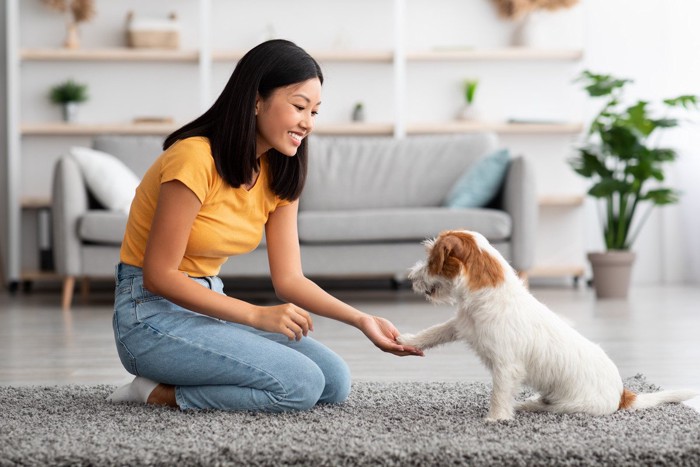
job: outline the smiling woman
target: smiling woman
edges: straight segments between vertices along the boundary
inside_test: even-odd
[[[304,139],[313,129],[320,102],[321,88],[321,81],[316,77],[303,82],[279,88],[266,98],[259,97],[256,101],[256,113],[258,124],[257,149],[258,157],[269,150],[275,148],[285,155],[290,156],[295,156]]]
[[[290,41],[272,40],[255,47],[240,60],[223,91],[209,110],[166,138],[163,152],[145,174],[132,204],[116,274],[114,334],[121,362],[136,378],[109,397],[113,402],[136,401],[194,409],[282,411],[308,409],[319,403],[341,403],[349,396],[350,374],[347,365],[337,354],[307,335],[314,329],[311,312],[358,327],[379,349],[397,355],[422,355],[419,350],[395,342],[399,332],[388,320],[361,312],[326,293],[302,274],[297,227],[298,202],[307,174],[307,137],[312,131],[320,103],[323,76],[317,61]],[[229,258],[253,250],[265,232],[269,266],[275,293],[284,303],[271,306],[259,306],[225,295],[218,275],[221,265]]]

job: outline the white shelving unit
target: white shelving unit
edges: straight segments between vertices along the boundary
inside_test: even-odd
[[[20,212],[23,205],[35,205],[36,196],[31,203],[22,200],[22,194],[17,182],[23,160],[22,153],[25,141],[46,137],[90,137],[97,134],[166,135],[184,123],[134,123],[126,121],[77,123],[71,124],[53,121],[20,121],[22,75],[25,65],[45,63],[67,64],[85,67],[102,67],[112,63],[145,64],[162,63],[196,67],[199,95],[197,113],[210,105],[213,69],[216,63],[233,63],[242,57],[244,50],[219,48],[212,44],[210,26],[212,22],[212,0],[191,0],[198,5],[199,20],[189,19],[197,24],[198,42],[195,48],[185,43],[182,50],[131,49],[124,47],[91,47],[87,42],[78,50],[44,47],[24,47],[20,44],[19,23],[21,0],[6,0],[5,7],[7,55],[7,128],[6,169],[2,176],[8,194],[6,219],[1,219],[7,230],[6,280],[16,281],[22,278],[20,253],[21,249]],[[358,49],[306,49],[322,64],[349,64],[361,66],[381,65],[391,68],[391,88],[385,91],[393,96],[393,121],[360,123],[342,122],[318,123],[317,134],[354,135],[382,135],[399,137],[414,134],[454,133],[492,131],[506,135],[573,135],[582,131],[582,125],[577,122],[545,123],[529,123],[440,121],[415,123],[407,121],[406,112],[409,65],[425,63],[462,63],[476,66],[480,63],[573,62],[582,59],[583,51],[576,49],[559,49],[549,50],[507,47],[462,49],[406,50],[406,0],[390,0],[393,25],[393,47],[378,50]],[[543,198],[542,206],[576,206],[572,199]]]

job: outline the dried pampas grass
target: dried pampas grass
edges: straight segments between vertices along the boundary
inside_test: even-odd
[[[96,12],[94,0],[42,0],[49,8],[63,13],[68,12],[72,13],[73,18],[76,23],[88,21],[95,16]]]
[[[521,17],[531,11],[539,9],[554,10],[570,7],[578,3],[579,0],[492,0],[496,7],[500,16],[507,19],[516,19]]]

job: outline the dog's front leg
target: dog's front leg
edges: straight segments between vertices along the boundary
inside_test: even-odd
[[[519,372],[512,368],[504,368],[494,367],[492,371],[493,383],[493,388],[490,405],[490,409],[486,421],[493,422],[500,420],[509,420],[513,418],[514,410],[514,399],[515,393],[519,386],[520,381]]]
[[[411,334],[401,334],[396,340],[401,344],[413,346],[423,350],[443,344],[452,342],[458,339],[455,324],[456,319],[454,318],[444,323],[433,326],[422,331],[415,335]]]

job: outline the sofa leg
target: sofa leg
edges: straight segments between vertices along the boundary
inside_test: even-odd
[[[517,273],[519,278],[521,279],[524,285],[528,288],[529,288],[529,280],[528,275],[526,271],[518,271]]]
[[[70,309],[72,301],[75,283],[75,276],[66,276],[63,281],[62,302],[62,309],[66,310]]]
[[[88,277],[86,276],[85,276],[81,278],[80,289],[81,295],[81,299],[83,302],[87,302],[89,296],[90,290],[90,282]]]

